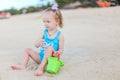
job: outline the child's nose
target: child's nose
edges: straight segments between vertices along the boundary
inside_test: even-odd
[[[43,24],[46,26],[47,26],[47,23]]]
[[[45,23],[44,26],[46,27]]]

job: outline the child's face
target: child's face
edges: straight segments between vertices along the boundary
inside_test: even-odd
[[[58,23],[55,18],[55,14],[51,11],[47,12],[46,12],[43,18],[43,21],[45,26],[48,30],[52,30],[56,28],[57,28],[58,24]]]

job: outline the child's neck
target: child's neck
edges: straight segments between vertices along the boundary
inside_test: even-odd
[[[48,28],[48,32],[51,33],[57,31],[57,28],[53,29],[49,30]]]
[[[49,30],[48,29],[48,33],[49,37],[50,37],[56,34],[57,30],[58,31],[56,27],[55,29]]]

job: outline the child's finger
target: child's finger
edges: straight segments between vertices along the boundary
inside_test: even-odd
[[[43,39],[42,39],[43,41],[45,40]]]
[[[42,42],[41,45],[44,45],[44,42]]]
[[[53,54],[53,56],[57,56],[56,57],[58,56],[58,52],[56,50]]]
[[[60,51],[57,51],[57,54],[60,54]]]

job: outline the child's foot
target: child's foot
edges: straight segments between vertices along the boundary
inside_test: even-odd
[[[43,74],[43,70],[39,70],[35,72],[35,76],[42,76]]]
[[[11,68],[13,70],[21,70],[26,68],[20,65],[12,65]]]

